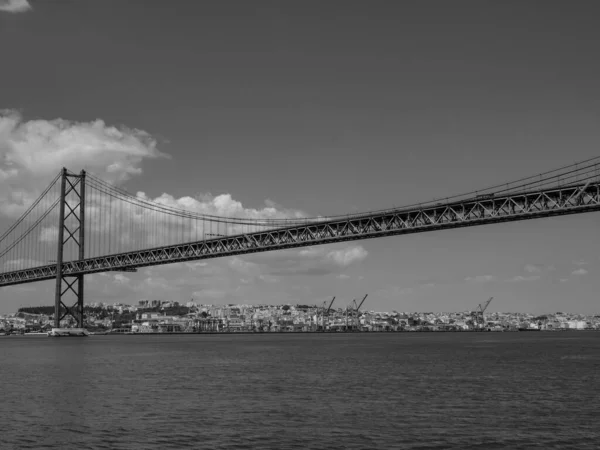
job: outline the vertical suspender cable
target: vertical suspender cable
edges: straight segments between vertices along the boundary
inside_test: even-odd
[[[105,246],[106,215],[105,212],[105,196],[102,192],[100,195],[101,201],[101,234],[100,239],[101,237],[100,245],[101,249],[100,251],[102,256],[107,254]]]
[[[112,228],[112,219],[113,213],[112,209],[113,203],[113,199],[111,196],[107,196],[108,201],[109,205],[108,216],[109,223],[108,226],[108,254],[112,254],[113,247],[112,246],[113,231]]]

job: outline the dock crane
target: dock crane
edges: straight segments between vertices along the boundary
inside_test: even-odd
[[[485,320],[484,313],[492,300],[495,297],[491,297],[484,303],[482,303],[478,305],[476,310],[474,314],[474,318],[475,326],[478,328],[483,328],[485,325]]]
[[[358,305],[356,304],[356,300],[353,300],[353,302],[355,307],[354,309],[355,327],[358,331],[359,327],[359,312],[360,308],[366,299],[368,295],[369,294],[366,294]]]
[[[328,316],[334,301],[336,297],[334,296],[330,303],[326,310],[324,306],[328,303],[325,301],[323,302],[322,313],[322,331],[325,331],[325,318],[326,314]]]

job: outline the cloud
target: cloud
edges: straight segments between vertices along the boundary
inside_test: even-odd
[[[507,280],[509,282],[529,281],[534,281],[540,279],[540,276],[538,275],[526,276],[521,276],[519,275]]]
[[[231,268],[245,275],[255,275],[255,276],[259,274],[261,270],[259,265],[253,262],[247,261],[237,256],[233,256],[235,257],[230,258],[228,263]]]
[[[228,267],[243,275],[244,283],[248,283],[263,276],[297,276],[301,275],[308,276],[321,276],[336,273],[343,267],[347,267],[363,260],[369,253],[360,245],[355,246],[351,245],[330,250],[326,247],[309,247],[297,250],[290,249],[258,254],[250,256],[235,256],[228,259]],[[338,278],[343,279],[350,278],[349,276],[337,274]]]
[[[137,192],[137,197],[143,200],[147,200],[164,206],[171,207],[201,214],[218,216],[223,217],[230,217],[249,219],[279,219],[302,218],[307,217],[303,212],[295,209],[275,208],[266,204],[261,208],[253,208],[245,207],[241,202],[236,200],[228,193],[215,196],[211,194],[202,194],[195,198],[187,196],[176,198],[174,196],[164,193],[158,197],[152,198],[148,197],[144,192]],[[250,232],[254,230],[244,228],[243,232]]]
[[[153,203],[179,210],[184,210],[195,214],[195,218],[182,219],[165,213],[158,208],[144,208],[119,200],[116,205],[111,205],[104,196],[88,197],[86,205],[86,217],[110,217],[111,221],[88,221],[88,229],[93,234],[107,235],[111,226],[113,231],[123,224],[117,238],[112,234],[112,242],[116,242],[123,251],[164,246],[186,242],[192,242],[216,236],[245,234],[261,231],[277,225],[270,226],[252,224],[248,221],[244,222],[238,220],[213,222],[202,218],[208,216],[256,220],[275,219],[282,220],[303,218],[307,216],[300,210],[282,208],[276,209],[269,206],[258,208],[247,207],[228,194],[213,196],[209,194],[200,195],[195,198],[186,196],[180,198],[164,193],[152,199],[143,192],[139,192],[135,195],[140,201]],[[147,228],[151,223],[152,233],[146,233],[139,231]]]
[[[569,281],[568,280],[567,278],[566,278],[562,278],[558,281],[562,283]]]
[[[336,278],[344,280],[350,279],[351,277],[349,275],[343,274],[338,274]]]
[[[53,243],[57,242],[58,236],[58,226],[49,226],[47,227],[42,227],[40,231],[39,241],[43,242],[49,242]]]
[[[572,274],[573,275],[584,275],[588,274],[588,272],[587,270],[583,268],[579,268],[579,269],[573,271]]]
[[[137,273],[125,274],[100,273],[98,278],[86,277],[86,294],[89,301],[105,301],[102,299],[115,299],[131,304],[136,304],[138,299],[158,299],[184,301],[189,301],[190,292],[195,292],[196,300],[203,300],[207,298],[221,298],[214,293],[218,291],[223,293],[232,292],[235,288],[237,281],[227,275],[226,260],[215,261],[209,265],[189,268],[194,264],[182,263],[147,268]],[[205,294],[197,295],[205,290]]]
[[[185,262],[184,264],[188,269],[192,270],[196,270],[208,266],[208,262],[204,261],[194,261],[192,262]]]
[[[345,244],[332,245],[293,249],[201,261],[170,264],[145,268],[136,273],[105,273],[93,278],[86,278],[86,294],[89,301],[124,301],[131,304],[136,304],[137,300],[146,298],[185,301],[193,297],[195,301],[206,304],[221,303],[242,303],[246,302],[278,304],[286,300],[311,302],[315,298],[311,292],[312,283],[306,278],[301,278],[303,285],[301,294],[289,287],[297,276],[309,277],[331,275],[338,276],[342,266],[328,255],[333,252],[341,254],[363,254],[362,247]],[[345,279],[345,273],[339,279]],[[354,258],[353,265],[358,262]]]
[[[524,268],[525,271],[531,273],[539,273],[542,271],[542,267],[538,265],[530,264],[526,264]]]
[[[345,267],[355,262],[365,259],[368,253],[362,246],[356,246],[338,250],[332,251],[327,254],[327,258],[331,260],[340,266]]]
[[[337,272],[340,267],[347,267],[363,260],[367,257],[368,253],[361,245],[353,245],[328,251],[325,247],[311,247],[296,251],[279,251],[275,254],[265,254],[260,256],[257,260],[266,262],[271,269],[271,274],[276,275],[309,275],[320,276]]]
[[[168,156],[158,150],[156,140],[143,130],[111,126],[99,119],[89,122],[78,122],[61,119],[45,120],[25,120],[21,114],[13,110],[0,110],[0,211],[6,215],[13,217],[20,215],[25,209],[43,190],[63,166],[77,172],[85,168],[109,183],[119,183],[142,173],[141,163],[144,159]]]
[[[588,263],[584,260],[576,260],[578,261],[573,261],[573,264],[579,266],[587,265]]]
[[[127,284],[130,280],[127,276],[123,275],[123,274],[118,273],[114,275],[114,282],[118,284]]]
[[[258,279],[266,283],[278,283],[279,281],[280,280],[276,277],[269,275],[260,275],[259,274]]]
[[[25,12],[33,8],[31,6],[27,0],[0,0],[0,12],[7,12],[14,13]]]
[[[157,149],[157,141],[147,132],[122,126],[112,126],[99,119],[89,122],[79,122],[60,119],[48,120],[25,120],[21,114],[12,110],[0,110],[0,214],[12,219],[19,217],[40,194],[63,166],[78,172],[82,167],[105,181],[117,185],[141,173],[143,161],[167,156]],[[204,220],[188,220],[174,227],[173,217],[153,209],[143,209],[122,201],[116,206],[107,197],[88,195],[86,205],[87,229],[88,237],[94,236],[97,242],[110,242],[121,251],[133,250],[201,240],[212,234],[238,234],[264,230],[264,228],[240,223],[214,224]],[[178,198],[166,193],[152,199],[142,191],[136,194],[142,200],[202,215],[251,219],[286,219],[307,217],[302,211],[283,208],[268,200],[258,208],[247,207],[227,193],[217,195],[203,194],[196,197],[185,196]],[[39,241],[50,244],[57,241],[57,207],[39,227]],[[364,257],[364,250],[356,249],[350,254],[334,253],[330,257],[344,266]],[[22,230],[18,229],[2,243],[9,245],[17,239]],[[153,225],[153,233],[145,232],[147,223]],[[110,217],[110,220],[93,220],[99,217]],[[52,204],[52,197],[42,209]]]
[[[477,275],[479,276],[470,277],[470,276],[465,278],[465,281],[470,282],[480,283],[493,281],[497,278],[496,277],[492,275]]]

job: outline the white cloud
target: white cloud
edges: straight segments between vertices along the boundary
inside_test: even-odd
[[[520,276],[516,276],[506,281],[512,282],[527,281],[534,281],[540,279],[540,276],[536,275],[528,276],[522,276],[518,275]]]
[[[480,283],[485,282],[493,281],[497,278],[496,277],[492,275],[477,275],[479,276],[470,277],[470,276],[465,278],[465,281],[470,282]]]
[[[3,109],[0,113],[0,212],[13,217],[20,215],[48,184],[61,168],[65,167],[77,172],[82,169],[90,171],[104,180],[113,183],[119,183],[141,173],[140,163],[147,158],[157,158],[165,155],[158,150],[156,140],[143,130],[111,126],[99,119],[89,122],[77,122],[60,119],[46,120],[41,119],[26,121],[17,111]]]
[[[568,280],[567,278],[566,278],[562,278],[558,281],[562,283],[569,281]]]
[[[542,269],[541,268],[540,266],[532,264],[526,264],[524,268],[525,271],[531,273],[540,273]]]
[[[54,243],[57,242],[58,236],[58,226],[50,226],[48,227],[42,227],[41,231],[40,232],[39,240],[42,242],[50,242]]]
[[[359,245],[359,246],[348,247],[348,248],[337,250],[332,251],[327,254],[327,258],[331,260],[340,266],[345,267],[355,262],[361,261],[367,257],[368,253],[363,247]]]
[[[83,168],[110,183],[118,184],[142,172],[141,166],[144,159],[166,156],[158,150],[156,140],[143,130],[109,126],[99,119],[91,122],[77,122],[60,119],[50,120],[26,120],[15,110],[0,111],[0,214],[15,220],[34,201],[63,166],[77,172]],[[211,234],[237,234],[263,230],[263,227],[234,224],[213,225],[203,220],[190,220],[174,228],[171,216],[150,209],[141,210],[128,203],[120,202],[116,208],[106,199],[88,195],[86,210],[88,236],[103,236],[96,242],[108,242],[106,234],[113,231],[111,240],[120,251],[154,247],[199,240]],[[306,217],[302,211],[278,207],[273,201],[266,200],[264,206],[257,208],[246,207],[227,193],[218,195],[204,194],[195,198],[188,196],[178,198],[166,193],[152,199],[143,192],[138,192],[138,197],[163,205],[203,215],[252,219],[285,219]],[[57,211],[53,211],[44,224],[40,225],[39,238],[41,242],[55,243],[57,236],[56,226],[52,224]],[[348,264],[361,255],[334,254],[331,258]],[[154,233],[140,233],[149,222],[154,226]],[[113,234],[119,223],[128,224],[117,235]],[[93,220],[99,217],[111,217],[110,221]],[[6,242],[12,241],[18,236],[9,236]]]
[[[14,13],[25,12],[32,9],[30,4],[29,4],[28,0],[0,0],[0,11]]]
[[[258,279],[266,283],[278,283],[279,281],[280,280],[276,277],[269,275],[259,275]]]
[[[129,283],[130,279],[126,276],[122,274],[118,273],[114,275],[114,282],[118,284],[125,284]]]
[[[573,261],[573,264],[579,266],[587,265],[587,261],[583,260],[576,260],[578,261]]]
[[[243,275],[244,283],[249,283],[255,280],[267,281],[266,276],[314,275],[321,276],[338,272],[340,267],[345,267],[363,260],[369,253],[361,246],[347,246],[332,250],[322,247],[310,247],[298,250],[284,250],[258,254],[250,256],[236,256],[229,258],[227,263],[230,268]],[[350,278],[349,276],[337,274],[338,278],[343,279]],[[273,282],[270,278],[268,281]]]
[[[185,262],[184,265],[190,270],[197,270],[205,267],[209,264],[205,261],[194,261],[192,262]]]
[[[572,275],[584,275],[588,274],[588,271],[586,269],[582,268],[575,270],[572,273]]]
[[[361,245],[341,247],[328,251],[327,247],[311,247],[300,250],[290,250],[278,251],[275,253],[266,253],[254,258],[257,263],[266,264],[272,275],[315,275],[320,276],[338,272],[340,267],[347,267],[352,264],[362,261],[369,254]]]
[[[302,257],[312,257],[319,256],[323,253],[323,249],[318,247],[310,247],[299,250],[298,254]]]
[[[279,208],[279,209],[268,206],[261,208],[250,208],[246,207],[239,201],[233,199],[232,195],[228,193],[215,196],[208,194],[204,194],[195,198],[188,196],[177,198],[165,193],[155,198],[150,198],[143,192],[139,192],[135,195],[142,199],[147,200],[166,206],[201,214],[218,216],[223,217],[232,217],[250,219],[277,219],[300,218],[307,216],[299,210]],[[249,232],[254,230],[246,228],[240,226],[238,231]]]
[[[199,218],[182,220],[154,209],[143,209],[124,202],[119,202],[117,206],[111,206],[104,197],[88,197],[85,217],[111,217],[111,221],[88,221],[88,229],[93,233],[106,234],[109,226],[116,227],[118,223],[126,224],[123,231],[119,233],[118,239],[113,237],[113,242],[117,240],[120,247],[123,251],[141,248],[151,248],[185,242],[197,241],[215,236],[244,234],[266,230],[265,226],[248,224],[238,221],[216,223],[201,218],[207,216],[232,217],[244,219],[285,219],[306,217],[302,211],[290,209],[275,209],[270,207],[258,208],[247,208],[229,194],[223,194],[215,197],[209,194],[202,195],[194,198],[188,196],[177,198],[166,193],[152,199],[142,192],[137,192],[138,198],[176,209],[196,213]],[[142,233],[138,231],[147,228],[148,224],[152,224],[152,233]]]
[[[341,274],[337,275],[338,280],[339,279],[346,280],[352,278],[348,275],[344,274]]]
[[[259,265],[253,262],[247,261],[237,256],[233,256],[235,257],[230,258],[228,262],[230,267],[240,273],[247,275],[251,275],[255,276],[259,275],[261,269]]]
[[[175,284],[170,280],[164,277],[159,276],[155,277],[150,276],[144,279],[142,283],[137,288],[138,291],[145,291],[154,292],[155,290],[168,291],[172,290]]]

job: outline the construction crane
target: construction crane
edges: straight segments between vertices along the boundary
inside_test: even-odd
[[[484,313],[489,305],[493,298],[494,297],[490,297],[485,303],[482,303],[478,305],[476,310],[474,314],[474,320],[476,328],[483,328],[485,324],[485,320]]]
[[[328,316],[331,309],[333,303],[336,297],[334,296],[330,303],[326,310],[324,306],[328,303],[325,301],[323,302],[322,313],[322,331],[325,331],[325,318],[326,314]]]
[[[359,312],[360,308],[364,302],[368,295],[367,293],[362,300],[357,306],[356,301],[357,300],[353,300],[354,306],[355,306],[354,310],[355,326],[355,327],[358,331],[359,327]]]

